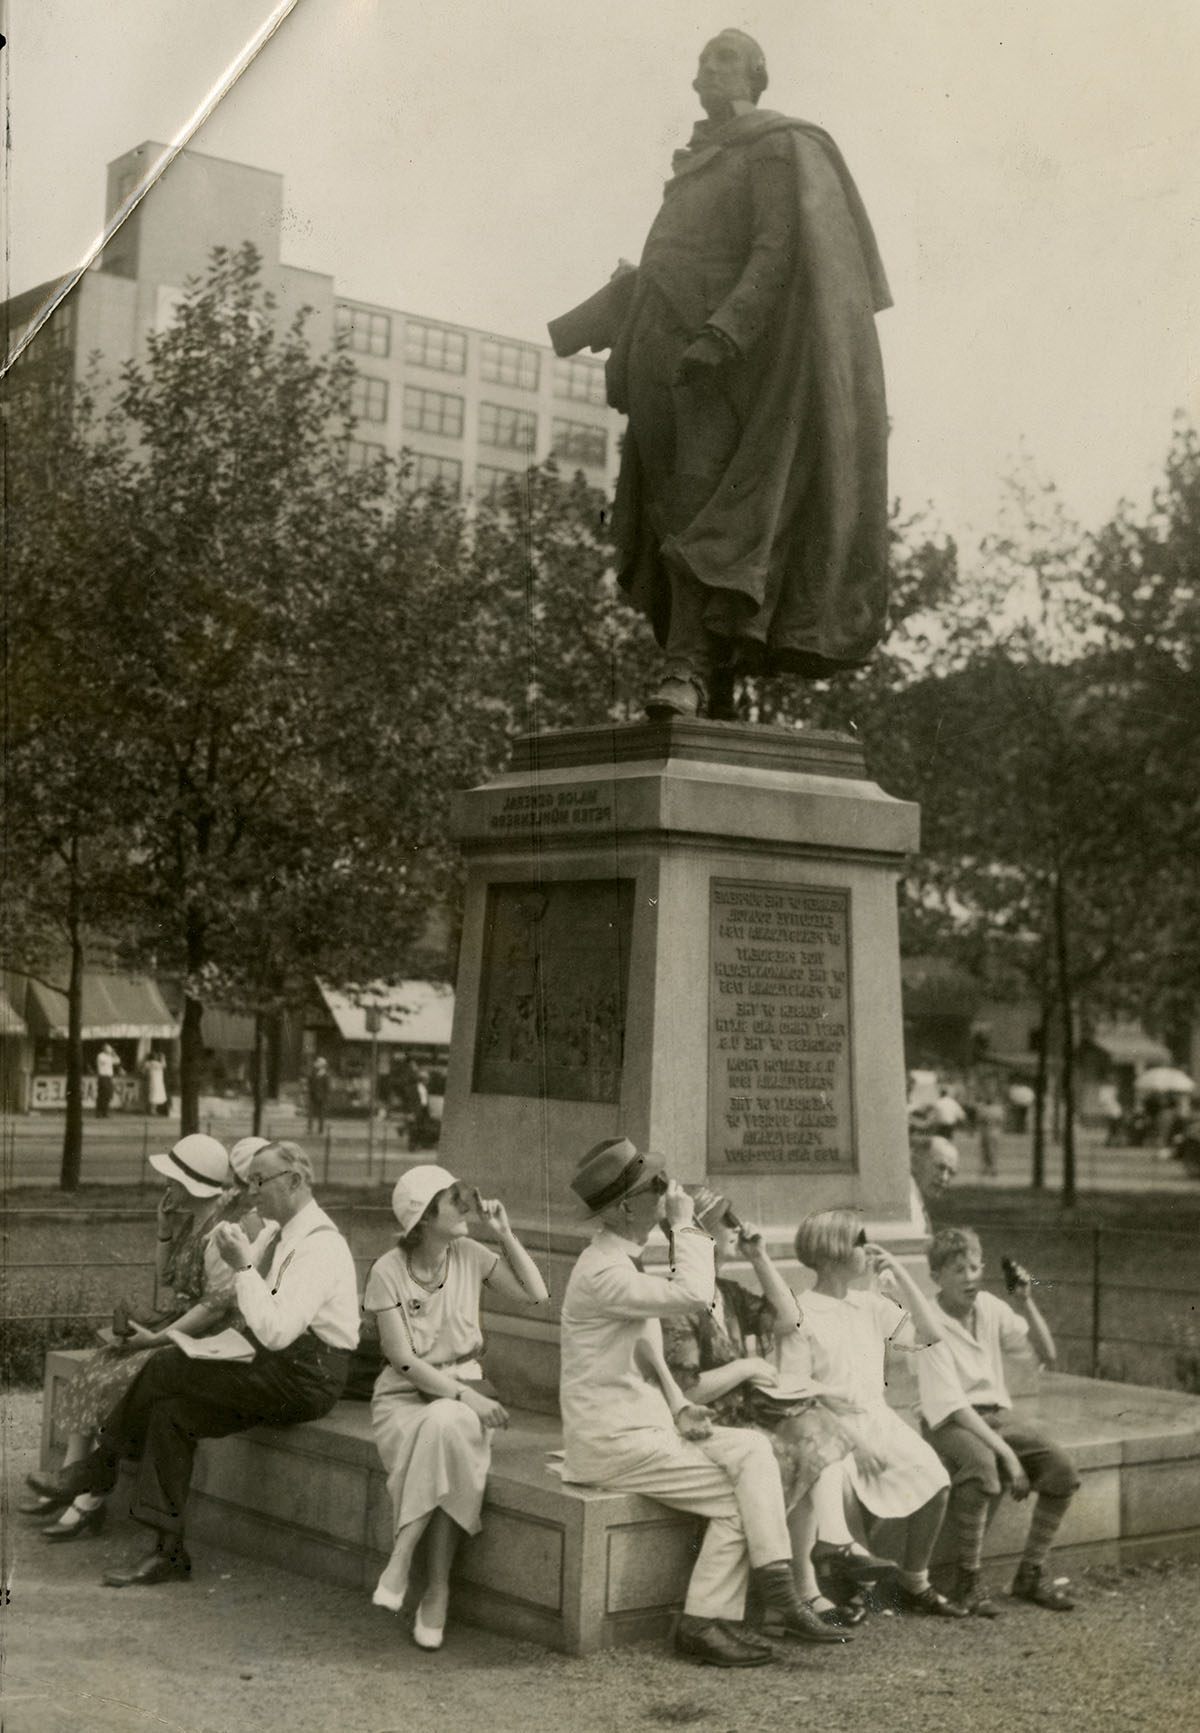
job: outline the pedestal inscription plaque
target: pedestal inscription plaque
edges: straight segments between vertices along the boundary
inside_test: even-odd
[[[857,1166],[853,1103],[849,987],[849,890],[825,887],[712,880],[710,896],[710,957],[708,1167],[711,1171],[760,1172],[854,1172]]]
[[[617,1102],[620,1098],[633,883],[630,879],[491,884],[488,890],[473,1087],[475,1092],[592,1102]]]

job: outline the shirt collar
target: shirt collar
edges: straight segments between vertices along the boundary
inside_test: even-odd
[[[324,1219],[324,1213],[314,1198],[310,1200],[306,1205],[281,1228],[279,1245],[289,1245],[294,1241],[303,1237],[315,1227],[320,1220]]]
[[[603,1238],[609,1243],[632,1260],[640,1260],[644,1253],[646,1247],[617,1234],[610,1228],[602,1227],[598,1232],[597,1239]]]

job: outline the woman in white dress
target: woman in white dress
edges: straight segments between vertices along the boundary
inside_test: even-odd
[[[846,1463],[846,1485],[868,1518],[903,1521],[899,1598],[903,1610],[955,1618],[960,1612],[930,1585],[928,1566],[946,1510],[949,1487],[947,1473],[934,1451],[888,1405],[885,1395],[885,1349],[918,1351],[942,1339],[934,1311],[906,1271],[883,1247],[868,1241],[859,1216],[850,1210],[830,1210],[810,1215],[801,1222],[795,1241],[797,1258],[817,1273],[816,1285],[803,1296],[804,1333],[810,1346],[812,1374],[835,1401],[841,1400],[865,1442]],[[901,1303],[876,1289],[851,1288],[868,1270],[883,1277]]]
[[[425,1650],[441,1647],[448,1603],[450,1567],[461,1535],[478,1533],[491,1451],[491,1431],[508,1423],[507,1413],[482,1375],[481,1288],[511,1300],[540,1305],[549,1299],[543,1277],[512,1231],[503,1203],[471,1193],[443,1167],[427,1164],[409,1170],[394,1187],[392,1206],[401,1231],[397,1246],[378,1260],[368,1276],[363,1305],[376,1318],[385,1362],[375,1385],[371,1411],[376,1443],[385,1468],[394,1517],[394,1549],[372,1597],[375,1604],[396,1612],[403,1606],[416,1545],[426,1535],[424,1591],[413,1624],[414,1641]],[[467,1229],[473,1196],[475,1209],[499,1242],[499,1251],[470,1239]]]

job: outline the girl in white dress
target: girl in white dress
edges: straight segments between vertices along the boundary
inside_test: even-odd
[[[803,1296],[803,1335],[811,1357],[811,1373],[835,1403],[842,1403],[864,1443],[847,1462],[845,1483],[869,1518],[903,1520],[899,1603],[907,1611],[953,1617],[959,1612],[930,1585],[928,1566],[947,1506],[949,1480],[937,1455],[885,1401],[885,1348],[916,1352],[942,1339],[934,1311],[900,1263],[883,1247],[868,1241],[856,1212],[832,1209],[808,1216],[801,1223],[795,1240],[797,1258],[817,1273],[816,1285]],[[884,1274],[902,1304],[877,1290],[850,1287],[868,1271]]]
[[[363,1305],[376,1318],[385,1362],[375,1385],[371,1411],[376,1442],[385,1468],[394,1517],[394,1549],[373,1596],[374,1603],[396,1612],[403,1606],[415,1547],[427,1531],[425,1589],[413,1623],[414,1642],[426,1650],[441,1647],[448,1603],[450,1569],[460,1535],[478,1533],[490,1458],[492,1429],[508,1425],[508,1414],[482,1376],[481,1287],[512,1300],[541,1305],[549,1298],[542,1276],[515,1236],[502,1203],[473,1193],[475,1208],[499,1241],[499,1252],[469,1238],[470,1194],[445,1168],[426,1163],[410,1170],[394,1187],[392,1204],[401,1232],[397,1247],[379,1259],[368,1276]]]

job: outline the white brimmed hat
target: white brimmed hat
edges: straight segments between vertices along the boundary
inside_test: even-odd
[[[229,1161],[234,1174],[238,1180],[244,1183],[248,1180],[250,1165],[255,1155],[262,1149],[268,1146],[271,1140],[257,1135],[249,1135],[238,1140],[229,1150]]]
[[[149,1156],[150,1165],[167,1178],[177,1181],[193,1195],[200,1197],[214,1197],[231,1183],[232,1173],[229,1157],[223,1145],[213,1137],[203,1134],[190,1134],[179,1139],[169,1152]]]
[[[433,1164],[422,1164],[409,1170],[397,1181],[392,1194],[392,1209],[403,1235],[407,1234],[423,1216],[429,1205],[438,1194],[453,1187],[457,1182],[456,1177],[443,1167]]]

